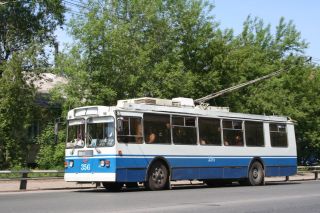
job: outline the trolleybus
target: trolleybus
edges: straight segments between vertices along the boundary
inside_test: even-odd
[[[287,176],[294,175],[297,170],[297,158],[294,123],[290,118],[285,117],[247,114],[230,112],[228,108],[199,105],[195,105],[193,100],[188,98],[175,98],[171,100],[145,97],[127,100],[119,100],[116,106],[89,106],[76,108],[69,111],[67,118],[68,123],[65,156],[65,181],[78,182],[93,182],[102,183],[104,187],[113,190],[120,189],[123,185],[130,186],[142,183],[150,190],[159,190],[169,188],[171,181],[182,180],[199,180],[209,185],[234,181],[238,181],[242,184],[255,185],[263,185],[265,176]]]

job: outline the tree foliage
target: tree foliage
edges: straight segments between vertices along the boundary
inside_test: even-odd
[[[5,167],[24,164],[27,156],[26,155],[27,145],[31,142],[29,137],[28,130],[31,125],[34,113],[37,107],[35,104],[35,90],[31,85],[27,83],[22,69],[23,65],[23,59],[17,55],[13,55],[11,62],[6,63],[2,77],[0,81],[0,146],[2,153],[3,163],[2,167]]]
[[[36,161],[39,167],[43,169],[56,169],[58,168],[62,169],[63,168],[65,149],[65,129],[61,129],[58,133],[58,143],[55,143],[55,134],[53,130],[54,128],[54,124],[49,122],[37,139],[37,143],[39,144],[40,148]]]
[[[320,155],[320,114],[319,110],[320,84],[319,66],[307,62],[304,53],[307,44],[302,38],[292,21],[288,22],[282,17],[274,30],[260,19],[249,16],[244,22],[242,32],[235,36],[232,29],[221,29],[213,17],[214,9],[208,2],[199,0],[156,0],[152,1],[142,0],[89,0],[80,13],[69,24],[69,30],[74,39],[70,49],[61,54],[54,71],[68,77],[69,84],[55,89],[52,94],[55,102],[60,102],[64,108],[63,117],[69,109],[85,105],[114,105],[116,100],[144,96],[171,98],[180,96],[198,98],[219,90],[245,82],[278,70],[286,70],[280,76],[258,83],[210,101],[210,105],[229,106],[232,111],[245,113],[286,115],[297,121],[296,129],[299,152],[299,156]],[[41,72],[41,67],[46,64],[47,58],[39,57],[39,51],[30,57],[16,51],[33,49],[40,42],[53,40],[52,32],[63,20],[63,8],[60,0],[33,1],[18,1],[0,6],[0,18],[5,21],[0,23],[0,69],[3,73],[0,82],[0,117],[2,121],[0,127],[0,146],[5,152],[6,162],[23,162],[23,151],[28,140],[26,130],[35,117],[34,112],[38,108],[34,105],[35,99],[34,88],[25,82],[23,71]],[[58,144],[53,143],[53,128],[50,122],[37,140],[41,148],[37,161],[42,168],[52,168],[57,165],[61,165],[64,146],[61,138]]]
[[[204,96],[212,92],[245,82],[281,69],[286,70],[282,75],[250,86],[209,102],[214,105],[231,107],[232,111],[262,114],[273,114],[289,116],[298,121],[296,130],[300,149],[315,153],[319,153],[319,119],[317,107],[319,100],[319,67],[306,62],[307,57],[303,55],[307,44],[302,38],[292,21],[286,22],[284,18],[280,19],[274,31],[260,19],[249,16],[244,22],[242,32],[238,35],[234,35],[232,29],[222,30],[212,16],[208,15],[213,7],[206,2],[196,0],[180,1],[163,0],[151,1],[135,1],[119,0],[113,1],[91,0],[81,14],[71,21],[69,28],[76,42],[70,51],[63,55],[58,71],[67,75],[71,82],[63,91],[68,98],[65,104],[65,109],[83,105],[94,104],[112,105],[119,99],[147,96],[169,98],[181,96],[195,98]]]
[[[31,0],[27,1],[23,0],[17,0],[13,1],[7,1],[0,5],[0,65],[9,59],[13,53],[28,49],[31,43],[40,43],[49,42],[53,43],[54,39],[53,33],[57,26],[62,24],[64,20],[64,14],[65,10],[61,0]]]
[[[32,0],[28,1],[18,0],[16,1],[5,1],[0,4],[0,169],[16,166],[26,166],[29,151],[34,143],[34,135],[32,132],[33,124],[38,121],[46,122],[50,118],[51,112],[40,107],[37,103],[38,96],[32,82],[37,79],[39,73],[50,70],[48,55],[46,52],[46,46],[54,42],[54,32],[57,26],[62,24],[64,20],[64,7],[61,0]]]
[[[140,96],[171,97],[186,94],[193,94],[190,89],[193,85],[193,72],[201,72],[205,67],[199,59],[203,54],[211,39],[215,36],[213,23],[210,17],[205,16],[203,9],[207,4],[197,1],[158,1],[113,1],[111,5],[106,1],[90,1],[88,11],[82,11],[86,15],[78,17],[71,22],[71,31],[78,43],[67,56],[63,56],[65,63],[69,67],[71,61],[79,61],[72,66],[76,69],[71,69],[63,65],[62,69],[71,79],[75,78],[79,82],[77,92],[83,95],[82,100],[86,100],[85,104],[110,104],[119,99]],[[78,79],[79,76],[86,77],[85,81]],[[76,91],[71,87],[69,91]]]

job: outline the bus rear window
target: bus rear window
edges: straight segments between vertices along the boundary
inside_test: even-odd
[[[287,147],[288,145],[287,137],[286,124],[272,123],[269,126],[270,130],[270,134],[271,146],[274,147]]]

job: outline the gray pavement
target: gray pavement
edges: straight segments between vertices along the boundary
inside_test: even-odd
[[[96,184],[86,183],[88,184],[80,184],[72,182],[66,182],[62,179],[48,179],[46,180],[28,180],[27,183],[27,190],[39,190],[62,189],[77,189],[96,188]],[[19,191],[20,181],[0,181],[0,192],[6,192]],[[298,174],[294,176],[290,176],[290,181],[313,180],[314,178],[314,174],[312,173],[304,173],[302,174]],[[175,181],[171,183],[174,185],[172,186],[191,185],[189,184],[197,185],[202,183],[203,182],[195,181]],[[285,181],[285,177],[268,177],[267,179],[266,177],[266,182],[281,181]]]
[[[243,187],[235,184],[227,187],[215,187],[211,188],[203,186],[191,186],[177,187],[172,190],[156,191],[147,191],[140,189],[134,189],[119,193],[115,193],[100,189],[46,190],[21,192],[0,193],[0,212],[11,213],[9,212],[41,213],[46,212],[50,213],[63,212],[73,213],[92,212],[173,212],[181,212],[185,213],[192,212],[239,213],[299,213],[303,212],[314,213],[320,213],[319,201],[320,197],[320,181],[298,181],[282,182],[270,181],[265,186],[251,187]]]

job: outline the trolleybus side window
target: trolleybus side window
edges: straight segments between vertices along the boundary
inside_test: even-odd
[[[143,139],[142,134],[142,122],[141,124],[142,119],[139,117],[133,117],[121,116],[123,117],[118,117],[118,129],[117,127],[118,135],[118,140],[119,142],[128,143],[142,143]]]
[[[171,130],[170,119],[170,115],[158,114],[145,113],[143,121],[144,125],[144,134],[145,142],[149,144],[170,144],[171,142]]]
[[[198,122],[199,124],[199,132],[200,144],[203,145],[221,145],[221,136],[220,119],[204,118],[199,118]]]
[[[173,116],[172,116],[172,128],[173,142],[176,144],[190,145],[197,144],[197,133],[196,126],[195,117]]]
[[[271,146],[274,147],[287,147],[288,145],[287,137],[286,124],[272,123],[271,122],[269,126],[270,132]]]
[[[223,120],[223,137],[224,145],[227,146],[242,146],[244,145],[243,134],[242,121],[236,120]]]
[[[264,146],[264,140],[263,127],[263,123],[261,122],[259,122],[245,121],[245,129],[246,145],[249,146],[260,147]]]

